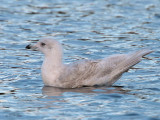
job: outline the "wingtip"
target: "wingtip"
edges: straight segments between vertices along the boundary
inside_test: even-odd
[[[148,49],[144,49],[143,52],[144,50],[142,57],[143,57],[155,51]]]
[[[149,55],[151,53],[154,52],[154,50],[146,49],[148,52]]]

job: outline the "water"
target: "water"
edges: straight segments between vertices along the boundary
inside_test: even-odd
[[[160,45],[160,6],[160,0],[136,0],[132,1],[128,0],[44,0],[7,0],[1,0],[0,11],[0,118],[3,120],[38,120],[42,119],[47,120],[73,120],[117,120],[121,119],[126,120],[160,120],[160,77],[159,79],[160,67],[159,49]],[[69,63],[81,59],[99,59],[112,54],[120,53],[124,53],[144,48],[150,48],[156,51],[148,56],[150,60],[145,59],[135,67],[139,69],[130,70],[128,73],[124,74],[122,78],[114,84],[114,86],[109,88],[105,87],[93,87],[74,89],[63,89],[48,87],[43,87],[43,85],[40,74],[40,68],[43,59],[43,55],[36,51],[29,51],[25,50],[25,46],[30,43],[35,43],[39,38],[47,36],[54,36],[55,32],[59,34],[54,38],[58,40],[64,45],[64,62]]]

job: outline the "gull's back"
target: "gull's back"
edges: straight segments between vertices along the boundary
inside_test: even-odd
[[[141,61],[141,58],[146,55],[152,52],[153,51],[147,50],[140,50],[133,53],[127,54],[120,54],[111,56],[101,60],[86,60],[78,62],[73,63],[65,66],[65,67],[59,79],[62,83],[64,88],[73,88],[85,86],[104,85],[110,86],[111,85],[115,82],[121,77],[123,73],[127,71],[136,64]]]

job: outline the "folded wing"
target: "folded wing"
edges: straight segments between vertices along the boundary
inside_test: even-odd
[[[109,86],[111,85],[119,79],[123,73],[127,71],[136,64],[140,62],[142,57],[152,52],[153,51],[147,50],[140,50],[130,54],[122,54],[111,56],[101,60],[85,60],[80,62],[76,62],[72,64],[66,65],[66,66],[63,71],[62,74],[59,79],[61,80],[63,85],[65,86],[73,88],[78,87],[86,86],[101,85],[105,85]]]

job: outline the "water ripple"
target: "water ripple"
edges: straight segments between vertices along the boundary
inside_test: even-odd
[[[116,1],[110,0],[93,0],[83,0],[79,1],[71,0],[56,0],[52,1],[48,0],[25,0],[21,1],[13,0],[11,1],[1,0],[0,13],[0,90],[0,115],[2,120],[13,119],[20,120],[51,119],[66,120],[70,119],[85,120],[101,120],[110,119],[119,120],[120,118],[126,120],[134,119],[139,120],[156,120],[160,119],[159,113],[160,99],[159,88],[160,84],[159,73],[160,59],[159,54],[160,40],[159,19],[160,19],[159,8],[160,0],[154,0],[128,1],[124,0]],[[126,73],[115,85],[118,85],[109,88],[103,87],[90,87],[75,89],[62,89],[50,87],[43,87],[40,72],[40,68],[43,58],[42,54],[35,51],[31,52],[24,49],[27,44],[36,42],[40,37],[53,36],[64,45],[64,62],[69,63],[77,60],[86,59],[99,59],[112,54],[120,53],[124,53],[144,48],[150,48],[156,51],[149,55],[149,58],[145,59],[135,67],[138,69],[133,69]],[[56,32],[58,35],[54,36]]]

